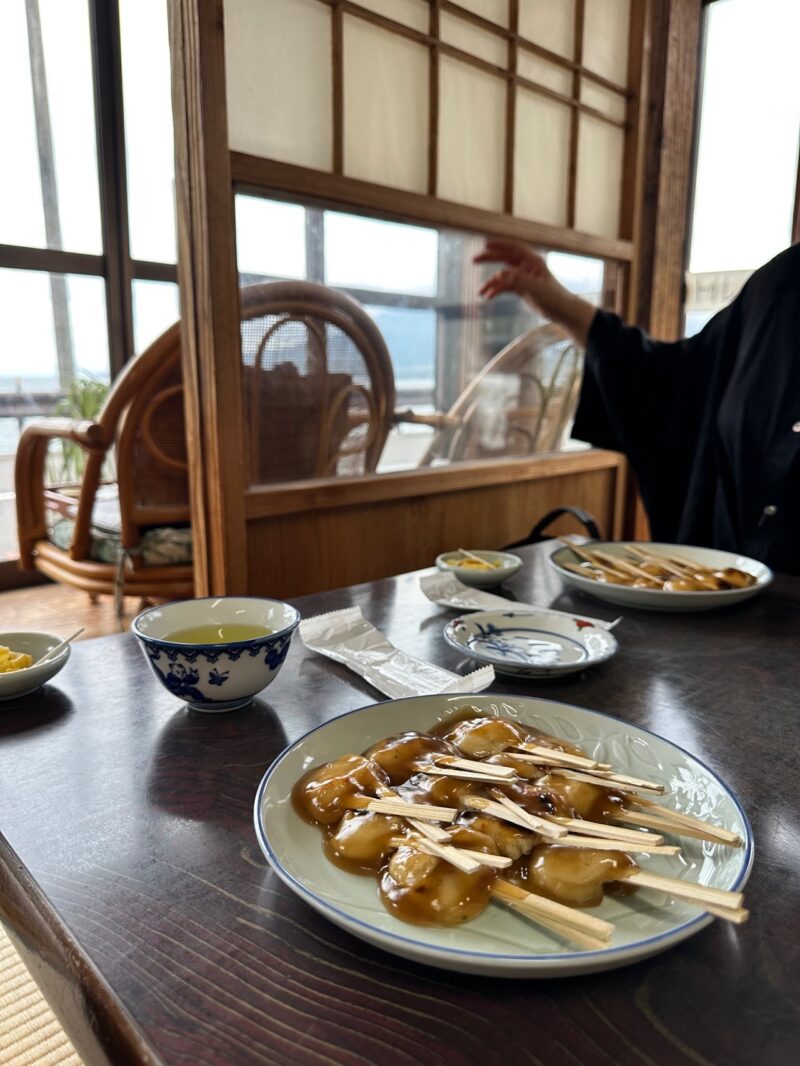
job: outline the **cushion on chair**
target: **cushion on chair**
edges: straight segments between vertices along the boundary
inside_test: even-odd
[[[135,554],[140,555],[145,566],[173,566],[191,564],[193,557],[193,550],[191,529],[185,528],[159,527],[148,531],[144,534]],[[93,526],[91,530],[90,558],[94,561],[117,564],[122,553],[121,534],[106,528]],[[62,519],[54,524],[48,534],[48,539],[59,548],[67,551],[71,545],[75,524],[72,519]]]

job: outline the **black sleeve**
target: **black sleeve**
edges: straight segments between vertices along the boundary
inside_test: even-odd
[[[581,395],[572,434],[577,439],[625,454],[633,467],[655,539],[674,540],[678,535],[700,452],[705,454],[713,429],[724,353],[738,327],[738,301],[717,314],[698,335],[675,342],[654,341],[637,328],[625,326],[617,315],[599,310],[592,321],[587,346]]]
[[[588,337],[581,394],[572,435],[596,446],[626,453],[632,460],[643,448],[648,449],[656,437],[672,436],[678,416],[682,436],[692,431],[686,420],[702,414],[702,403],[697,403],[709,375],[713,359],[708,357],[708,339],[702,334],[675,342],[655,342],[637,328],[624,325],[617,315],[599,309],[593,320]]]

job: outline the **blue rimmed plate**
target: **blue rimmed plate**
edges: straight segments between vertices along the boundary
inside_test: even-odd
[[[617,640],[607,629],[579,616],[571,617],[544,612],[518,611],[485,611],[471,613],[452,620],[444,628],[444,637],[455,649],[484,664],[492,664],[498,673],[525,678],[557,677],[577,672],[608,659],[618,650]]]
[[[642,868],[725,889],[742,889],[752,865],[753,844],[749,822],[736,796],[716,774],[689,753],[657,735],[602,714],[555,701],[487,694],[464,696],[435,695],[388,701],[344,714],[311,731],[280,754],[265,775],[257,791],[254,810],[255,831],[264,854],[280,878],[315,910],[357,937],[403,958],[458,972],[521,978],[570,976],[616,968],[652,956],[683,941],[713,921],[712,916],[685,902],[648,891],[625,897],[608,897],[592,913],[615,923],[616,931],[609,946],[601,951],[577,951],[539,927],[499,905],[490,905],[478,918],[457,928],[417,927],[393,917],[380,902],[375,878],[353,875],[327,861],[322,850],[322,833],[296,815],[290,800],[291,786],[308,769],[350,751],[362,751],[382,738],[408,730],[422,731],[470,706],[483,714],[508,716],[578,744],[592,756],[612,763],[619,771],[664,782],[670,790],[669,805],[736,831],[745,842],[739,850],[681,837],[681,858],[641,857]]]

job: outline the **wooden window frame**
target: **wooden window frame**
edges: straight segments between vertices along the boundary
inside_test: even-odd
[[[629,45],[629,77],[626,85],[618,85],[582,64],[584,0],[575,0],[575,60],[569,59],[526,38],[518,31],[518,0],[509,0],[509,27],[500,26],[451,0],[429,0],[430,16],[427,34],[349,0],[314,0],[332,11],[332,168],[324,171],[237,151],[231,151],[231,172],[239,191],[266,190],[328,201],[328,205],[356,207],[362,212],[402,221],[430,223],[497,236],[511,236],[553,249],[629,263],[633,256],[631,198],[626,198],[630,176],[635,173],[639,136],[639,95],[644,47],[644,15],[650,0],[632,0]],[[344,172],[344,111],[343,21],[345,14],[430,49],[427,193],[415,193],[349,177]],[[491,211],[438,198],[439,73],[441,56],[447,56],[504,81],[507,87],[503,211]],[[513,181],[516,92],[518,87],[548,98],[570,108],[569,174],[566,211],[568,225],[561,227],[513,216]],[[619,237],[613,238],[578,232],[573,228],[576,210],[579,115],[585,114],[625,132]],[[508,43],[506,65],[494,64],[441,39],[440,17],[443,12]],[[568,96],[520,74],[516,69],[519,52],[532,54],[572,74],[572,91]],[[615,119],[581,100],[581,84],[584,79],[616,94],[625,104],[625,118]]]
[[[488,211],[438,199],[434,141],[437,130],[438,59],[454,50],[438,40],[440,15],[446,10],[501,36],[514,36],[514,28],[496,27],[449,0],[430,0],[429,33],[420,33],[346,0],[320,0],[333,10],[334,173],[321,171],[230,150],[227,120],[223,0],[171,0],[173,91],[176,136],[181,280],[188,432],[195,445],[192,482],[194,522],[197,534],[196,593],[242,592],[248,588],[247,523],[292,511],[299,516],[336,503],[410,498],[456,485],[511,482],[527,468],[539,479],[554,465],[625,461],[596,452],[383,475],[322,486],[301,483],[248,491],[241,467],[241,398],[238,383],[240,352],[233,191],[315,200],[323,205],[394,220],[430,224],[496,236],[512,236],[547,248],[602,258],[609,262],[605,282],[606,295],[629,320],[667,336],[660,327],[675,317],[685,228],[688,178],[686,99],[693,99],[700,0],[632,0],[625,146],[619,238],[613,240],[516,218],[508,211]],[[431,111],[427,194],[413,193],[347,177],[342,171],[343,85],[339,58],[343,14],[355,14],[431,48]],[[489,64],[490,72],[519,85],[517,73]],[[581,66],[547,52],[544,58],[575,70]],[[486,70],[484,62],[466,54],[456,57]],[[633,517],[620,515],[619,528],[631,529]],[[512,206],[507,179],[503,207]],[[513,119],[513,105],[507,104],[506,121]],[[510,50],[529,46],[516,39]]]

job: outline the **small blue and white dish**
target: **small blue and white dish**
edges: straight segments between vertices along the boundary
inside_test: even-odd
[[[497,673],[514,677],[537,678],[562,676],[577,672],[608,659],[618,650],[617,640],[609,631],[590,620],[579,616],[569,617],[546,612],[516,611],[495,611],[471,613],[452,620],[444,628],[444,637],[455,649],[484,664],[491,664]]]
[[[149,608],[137,616],[132,625],[132,631],[138,639],[154,674],[170,693],[183,700],[194,710],[205,712],[222,712],[235,710],[245,706],[275,679],[286,657],[293,634],[300,620],[300,613],[292,606],[280,600],[252,597],[210,597],[170,603]],[[262,628],[266,633],[249,639],[229,640],[212,643],[185,642],[174,637],[187,629],[209,626],[219,627],[242,626]]]

